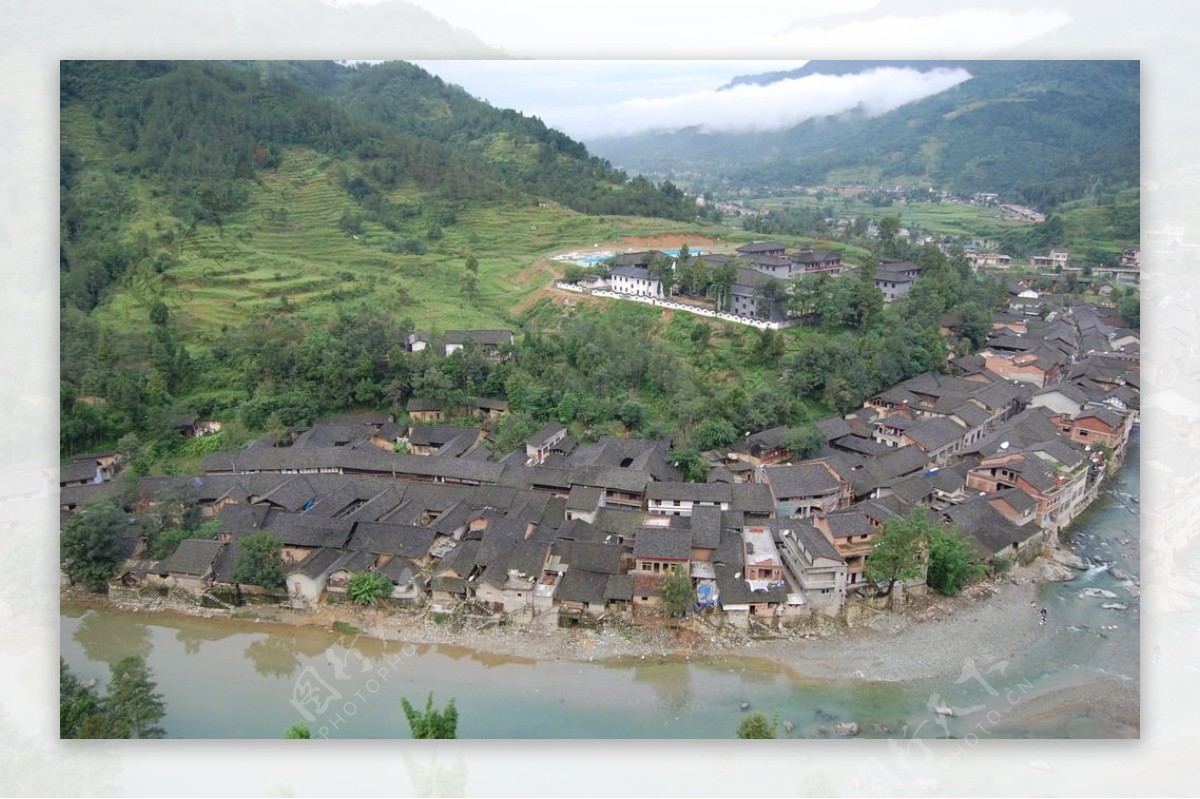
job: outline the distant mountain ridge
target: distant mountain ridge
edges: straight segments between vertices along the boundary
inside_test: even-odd
[[[1096,192],[1138,185],[1140,169],[1140,64],[1135,61],[816,61],[791,71],[738,76],[721,88],[728,91],[742,85],[763,85],[815,75],[848,75],[885,67],[925,70],[961,66],[973,77],[949,89],[873,117],[856,108],[839,115],[810,119],[786,130],[746,133],[709,133],[696,128],[587,141],[590,149],[622,167],[658,176],[677,176],[681,180],[707,175],[696,187],[743,186],[777,187],[838,182],[929,184],[959,192],[993,191],[1046,208]]]

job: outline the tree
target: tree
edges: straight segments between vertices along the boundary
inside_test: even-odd
[[[289,728],[284,735],[284,739],[311,739],[311,733],[309,727],[303,723],[297,723]]]
[[[150,321],[156,326],[165,326],[169,318],[169,309],[161,300],[156,302],[151,308],[149,313]]]
[[[474,302],[478,296],[478,277],[475,271],[465,270],[460,279],[460,293],[467,297],[469,301]]]
[[[881,219],[878,227],[879,231],[879,252],[882,257],[895,257],[899,254],[898,237],[901,226],[901,219],[897,216],[888,216]]]
[[[120,559],[121,541],[127,526],[125,513],[111,501],[107,500],[84,506],[71,517],[63,528],[60,540],[60,566],[73,583],[82,584],[92,590],[101,590],[112,575],[115,567]]]
[[[755,712],[746,716],[740,724],[736,736],[741,739],[776,739],[776,723],[769,719],[762,712]]]
[[[702,458],[697,450],[690,447],[672,447],[667,456],[667,462],[682,472],[686,482],[703,482],[707,477],[710,467],[707,461]]]
[[[701,422],[692,433],[691,445],[700,452],[726,447],[738,438],[738,431],[729,421],[722,417],[712,416]]]
[[[825,434],[815,424],[806,424],[791,428],[784,433],[781,443],[784,448],[792,452],[794,458],[804,460],[816,454],[826,442]]]
[[[1127,294],[1120,299],[1117,303],[1117,310],[1119,315],[1125,320],[1129,327],[1135,330],[1140,330],[1140,293],[1135,291]]]
[[[926,580],[928,586],[947,596],[955,596],[963,586],[985,574],[987,570],[986,565],[975,560],[977,555],[971,542],[954,527],[938,527],[929,532],[928,566]]]
[[[882,592],[882,596],[890,596],[896,583],[920,577],[925,561],[926,543],[935,523],[929,520],[926,509],[915,507],[905,516],[893,516],[885,521],[882,532],[874,543],[872,551],[867,557],[864,572],[865,579],[874,583],[888,582],[887,588]]]
[[[715,293],[715,304],[718,311],[727,311],[730,304],[730,291],[737,277],[736,267],[731,263],[726,263],[716,268],[712,273],[712,287]]]
[[[273,533],[266,530],[243,537],[240,542],[240,548],[233,575],[235,581],[270,588],[279,588],[285,583],[286,574],[281,557],[282,541]]]
[[[107,712],[115,734],[111,737],[128,738],[162,738],[166,733],[159,724],[166,713],[162,696],[156,692],[157,686],[143,658],[139,656],[126,656],[111,667],[111,675],[106,697]]]
[[[467,271],[474,273],[478,273],[479,265],[477,258],[473,254],[469,254],[465,261],[465,267]]]
[[[381,598],[392,592],[393,584],[387,576],[377,572],[362,572],[352,576],[346,584],[346,594],[356,605],[375,606]]]
[[[413,739],[453,739],[457,737],[456,732],[458,717],[455,700],[451,699],[443,711],[433,709],[433,694],[429,693],[424,712],[416,712],[407,699],[402,697],[401,702]]]
[[[670,570],[660,582],[659,587],[660,594],[663,600],[664,610],[669,617],[684,615],[694,604],[696,597],[694,586],[690,577],[684,567],[677,567]]]
[[[103,722],[103,711],[101,701],[94,688],[81,682],[70,670],[64,659],[60,658],[60,739],[90,737],[83,734],[86,730],[95,728],[97,724]]]

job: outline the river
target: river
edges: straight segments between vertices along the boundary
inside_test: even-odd
[[[171,738],[278,738],[293,724],[306,721],[316,738],[389,738],[409,736],[400,697],[420,706],[431,691],[438,706],[453,696],[460,715],[460,738],[732,738],[747,706],[792,723],[796,737],[830,735],[837,720],[856,721],[862,736],[900,738],[971,737],[1103,738],[1128,736],[1131,731],[1081,707],[1032,716],[1017,711],[1041,697],[1104,679],[1137,687],[1139,680],[1139,601],[1111,570],[1139,575],[1139,448],[1135,433],[1123,470],[1105,493],[1066,533],[1077,553],[1105,562],[1068,582],[1040,585],[1037,598],[1049,612],[1048,631],[1011,662],[968,664],[956,678],[886,683],[803,679],[782,665],[756,658],[675,659],[647,658],[605,663],[520,660],[443,645],[412,645],[330,633],[324,629],[162,613],[142,613],[64,602],[60,611],[61,655],[76,674],[104,686],[110,664],[128,654],[144,655],[166,703],[165,729]],[[1085,587],[1116,593],[1117,599],[1079,597]],[[1125,604],[1124,611],[1101,608],[1106,601]],[[934,712],[938,705],[953,709],[954,716]]]

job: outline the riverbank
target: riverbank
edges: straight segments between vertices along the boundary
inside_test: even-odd
[[[1036,566],[1020,568],[1000,579],[977,584],[955,599],[936,595],[909,599],[909,605],[895,611],[879,611],[854,627],[821,616],[768,633],[752,633],[727,624],[716,626],[698,617],[677,624],[660,617],[643,617],[634,622],[612,620],[592,629],[560,628],[552,624],[478,626],[435,619],[430,614],[338,605],[300,612],[269,605],[247,605],[235,613],[175,605],[156,600],[139,603],[114,601],[78,592],[64,591],[64,602],[103,604],[128,611],[224,617],[250,624],[314,627],[336,634],[352,627],[370,638],[407,644],[445,646],[471,650],[497,660],[593,662],[647,657],[721,658],[733,655],[770,661],[802,678],[863,680],[872,682],[916,680],[958,674],[966,658],[988,663],[1013,657],[1044,633],[1030,604],[1034,599],[1040,569]]]
[[[1053,618],[1048,626],[1039,625],[1035,607],[1047,568],[1037,563],[973,587],[959,597],[913,597],[903,610],[876,613],[854,628],[825,618],[769,634],[753,634],[728,626],[714,628],[698,618],[676,626],[660,618],[602,624],[596,629],[562,629],[552,626],[496,625],[481,628],[416,613],[397,614],[377,609],[340,605],[303,613],[273,606],[245,606],[236,613],[180,608],[153,601],[136,605],[93,598],[77,602],[64,592],[65,604],[115,608],[158,619],[147,623],[187,628],[191,617],[206,616],[233,634],[260,631],[312,655],[334,646],[358,650],[377,660],[385,651],[423,658],[432,654],[488,667],[513,665],[557,669],[574,665],[669,668],[671,664],[686,664],[757,676],[751,682],[779,680],[844,697],[850,686],[882,686],[919,694],[921,707],[927,691],[958,698],[963,690],[958,684],[969,662],[982,672],[997,664],[1036,661],[1038,650],[1065,634]],[[1137,737],[1139,729],[1137,681],[1113,679],[1093,670],[1062,671],[1049,679],[1036,667],[1027,671],[1032,684],[1018,706],[1004,708],[1004,728],[997,736],[1061,737],[1064,727],[1078,728],[1080,737]],[[574,676],[575,670],[551,673]],[[891,716],[882,718],[895,729]]]

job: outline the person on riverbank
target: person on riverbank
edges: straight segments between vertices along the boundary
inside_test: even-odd
[[[1045,625],[1047,620],[1048,613],[1046,608],[1042,607],[1039,612],[1040,618],[1040,625]]]

